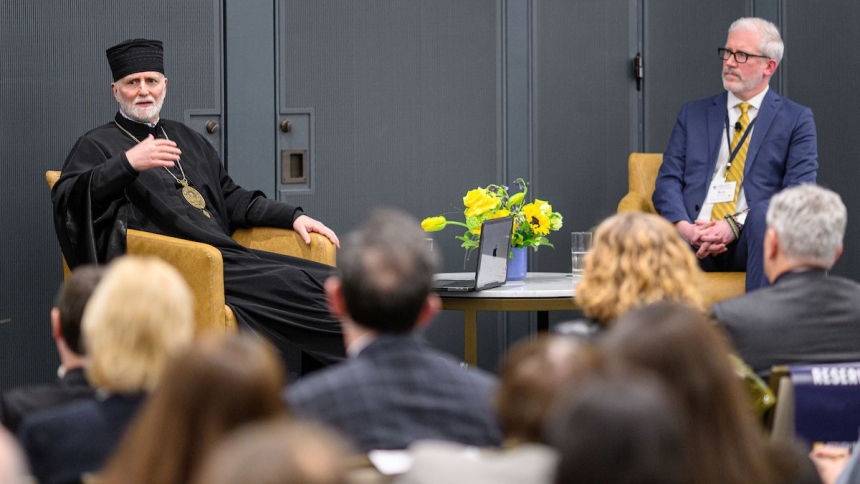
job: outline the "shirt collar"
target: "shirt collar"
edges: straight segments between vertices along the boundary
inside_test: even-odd
[[[119,113],[126,119],[133,122],[138,122],[133,120],[129,117],[121,110],[119,110]],[[155,128],[158,122],[157,120],[155,123],[138,123],[140,124],[144,124],[149,127],[151,128]]]
[[[356,338],[346,349],[347,356],[351,358],[355,358],[369,345],[376,339],[376,333],[372,331],[369,331]]]
[[[808,267],[799,267],[785,272],[776,277],[772,284],[775,285],[782,280],[789,278],[793,275],[803,273],[817,273],[823,275],[827,275],[827,270],[823,268],[810,266]]]
[[[758,94],[747,101],[742,101],[733,93],[728,90],[727,107],[730,110],[735,107],[739,104],[745,102],[751,105],[755,110],[759,110],[764,98],[770,89],[768,84],[763,91]]]
[[[120,110],[115,116],[114,121],[139,141],[143,141],[150,134],[157,138],[159,133],[158,126],[159,128],[162,124],[160,119],[155,125],[151,126],[131,120]]]

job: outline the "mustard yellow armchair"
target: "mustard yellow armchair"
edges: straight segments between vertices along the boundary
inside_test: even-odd
[[[628,160],[629,191],[618,204],[617,212],[633,211],[637,212],[656,213],[652,200],[657,174],[662,163],[662,153],[631,153]],[[745,292],[745,272],[711,272],[705,274],[706,291],[704,291],[705,302],[708,307],[714,303],[740,295]]]
[[[237,325],[234,313],[225,303],[222,254],[214,247],[206,244],[130,229],[127,232],[127,253],[160,257],[178,269],[190,286],[195,298],[195,316],[198,333],[207,331],[228,332],[235,331]],[[302,258],[333,266],[336,260],[336,248],[327,238],[319,234],[311,233],[311,243],[306,245],[297,233],[291,230],[266,227],[239,229],[233,235],[234,240],[246,247]],[[51,189],[60,176],[60,171],[46,171],[46,181]],[[68,276],[68,268],[64,260],[64,271]]]

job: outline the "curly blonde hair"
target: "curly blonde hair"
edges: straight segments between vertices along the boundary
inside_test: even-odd
[[[657,215],[633,212],[618,214],[608,218],[599,225],[594,235],[593,244],[584,261],[584,274],[576,289],[576,298],[586,315],[604,324],[608,323],[634,308],[658,301],[667,300],[678,302],[704,313],[704,303],[700,288],[702,275],[694,254],[670,223]]]

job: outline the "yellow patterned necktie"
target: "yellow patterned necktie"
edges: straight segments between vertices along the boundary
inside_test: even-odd
[[[739,149],[728,170],[725,177],[726,182],[736,182],[732,201],[716,203],[713,207],[711,217],[711,221],[718,221],[724,219],[727,214],[734,214],[736,211],[738,196],[743,176],[746,157],[751,136],[748,135]],[[737,120],[740,124],[741,129],[735,131],[729,151],[730,154],[734,151],[748,127],[750,122],[748,111],[751,105],[746,103],[740,103],[741,117]]]

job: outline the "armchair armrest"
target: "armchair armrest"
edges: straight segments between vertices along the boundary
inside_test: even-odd
[[[127,254],[152,255],[163,259],[177,269],[189,285],[195,298],[195,317],[198,333],[215,329],[222,332],[230,330],[235,323],[231,313],[228,318],[224,297],[223,260],[220,252],[211,245],[130,229],[127,232]]]
[[[618,205],[617,212],[635,212],[656,213],[651,200],[646,198],[640,193],[632,192],[628,192],[621,200]]]
[[[233,239],[242,245],[249,248],[282,254],[314,261],[332,266],[336,266],[336,247],[329,239],[322,235],[315,233],[311,233],[311,243],[306,245],[297,232],[287,229],[269,227],[239,228],[232,235]]]

